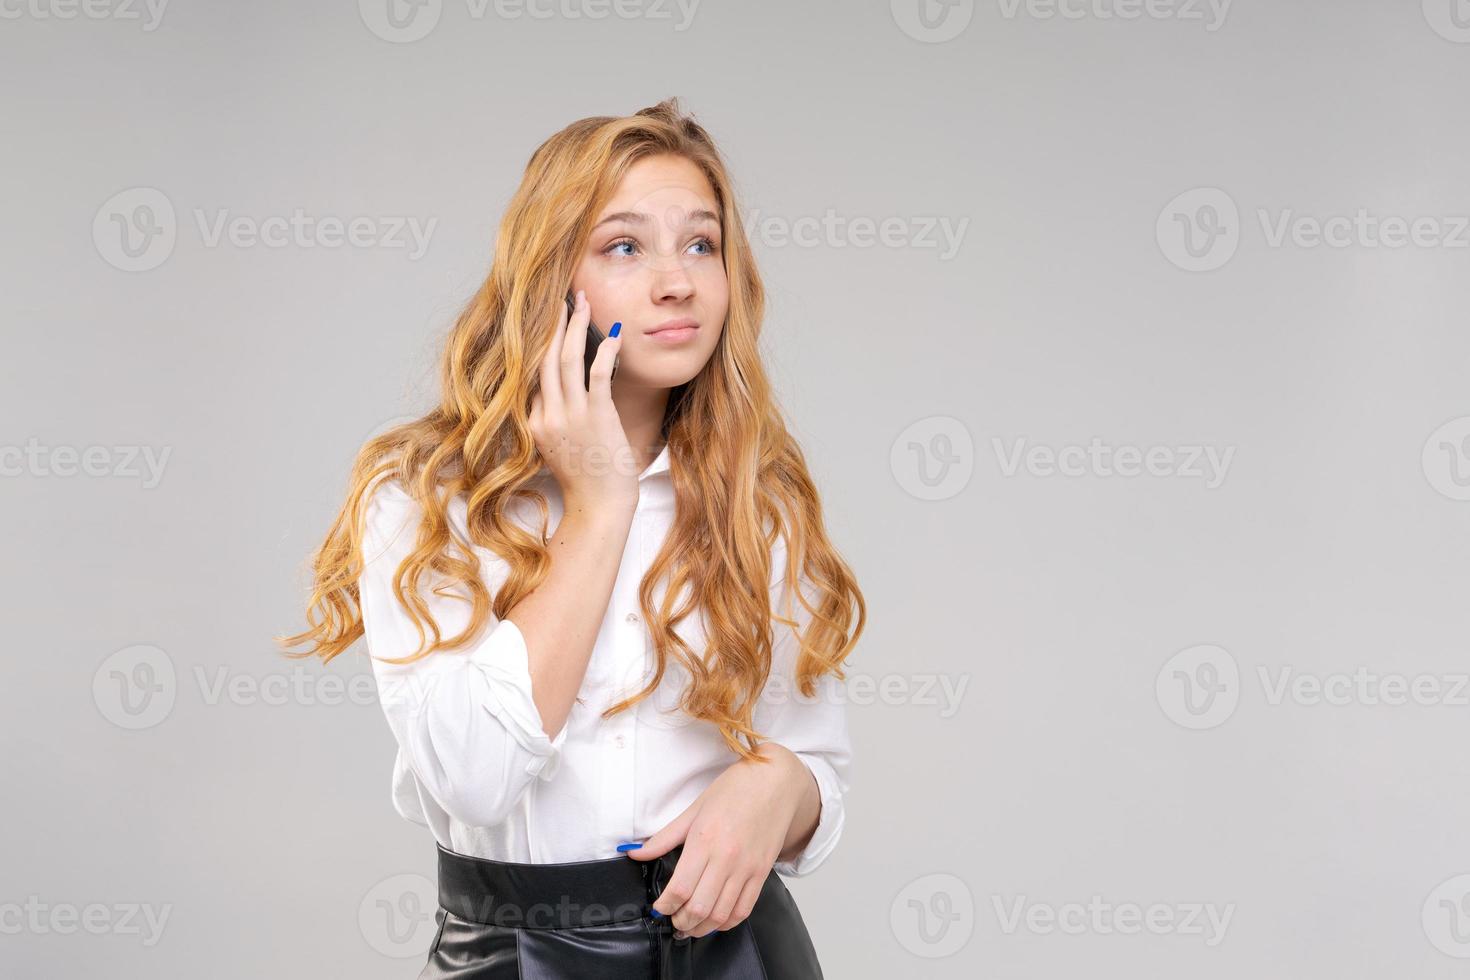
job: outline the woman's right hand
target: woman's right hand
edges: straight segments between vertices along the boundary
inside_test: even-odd
[[[600,344],[590,372],[590,390],[584,388],[586,346],[590,307],[583,290],[576,293],[576,308],[569,320],[565,303],[557,302],[560,313],[558,326],[540,367],[540,389],[533,397],[529,424],[538,449],[561,487],[566,513],[636,504],[639,495],[636,462],[611,396],[611,370],[622,343],[621,338],[608,337]]]

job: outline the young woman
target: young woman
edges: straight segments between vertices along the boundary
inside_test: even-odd
[[[346,502],[317,556],[306,631],[284,640],[328,661],[365,635],[385,714],[398,743],[392,798],[400,815],[429,827],[437,843],[439,907],[425,978],[591,977],[818,978],[822,972],[797,908],[778,876],[810,874],[832,851],[841,833],[851,756],[839,680],[867,618],[862,592],[825,533],[820,502],[802,455],[775,405],[757,347],[765,299],[724,164],[708,133],[669,100],[631,116],[581,119],[536,150],[500,227],[490,274],[447,338],[439,407],[370,441],[358,456]],[[609,331],[587,368],[588,321]]]

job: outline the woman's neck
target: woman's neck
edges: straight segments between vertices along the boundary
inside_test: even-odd
[[[614,382],[612,396],[629,445],[633,452],[637,472],[641,473],[659,455],[666,441],[662,435],[663,423],[671,389],[641,387],[635,388],[621,387]]]

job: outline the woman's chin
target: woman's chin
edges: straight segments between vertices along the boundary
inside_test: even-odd
[[[671,358],[660,358],[661,363],[652,369],[632,370],[621,359],[613,385],[614,389],[624,386],[637,389],[650,388],[671,389],[688,382],[699,374],[704,364],[677,363]]]

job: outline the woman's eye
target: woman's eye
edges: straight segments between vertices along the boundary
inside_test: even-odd
[[[605,254],[613,254],[613,250],[625,246],[632,248],[636,248],[636,243],[630,239],[621,239],[610,244],[603,250]],[[620,253],[626,255],[631,253]]]
[[[603,249],[603,254],[627,257],[635,253],[638,248],[637,242],[632,239],[624,238],[611,243]],[[695,254],[712,255],[718,251],[718,243],[707,237],[691,244],[690,248],[702,247],[704,251]],[[616,252],[615,249],[626,248],[634,251]]]

